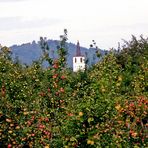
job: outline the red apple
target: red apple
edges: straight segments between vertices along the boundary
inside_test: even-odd
[[[8,144],[7,148],[11,148],[13,146],[10,144]]]

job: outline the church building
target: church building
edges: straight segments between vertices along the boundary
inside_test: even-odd
[[[85,57],[82,55],[81,54],[80,48],[79,41],[77,43],[76,54],[73,58],[73,71],[76,72],[80,70],[84,71],[85,69]]]

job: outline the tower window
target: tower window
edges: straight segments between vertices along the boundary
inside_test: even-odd
[[[75,62],[76,64],[77,60],[75,57]]]
[[[82,63],[82,58],[80,58],[80,62]]]

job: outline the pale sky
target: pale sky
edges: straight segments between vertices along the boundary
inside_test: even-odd
[[[116,48],[118,43],[119,42],[123,43],[121,39],[130,40],[132,34],[138,37],[142,34],[146,37],[148,36],[148,0],[0,0],[0,44],[8,46],[15,44],[20,44],[28,42],[32,42],[34,40],[38,41],[40,36],[46,37],[49,39],[59,39],[59,34],[60,36],[65,28],[68,30],[68,34],[69,42],[76,43],[79,39],[81,46],[88,47],[94,38],[99,48],[106,49],[112,48],[112,47]]]

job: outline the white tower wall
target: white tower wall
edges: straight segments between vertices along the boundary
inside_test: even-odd
[[[85,57],[83,56],[76,57],[78,56],[74,57],[73,58],[73,71],[76,72],[80,70],[84,71],[85,69]]]

